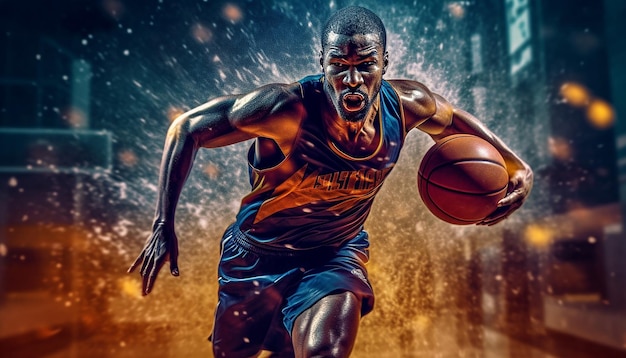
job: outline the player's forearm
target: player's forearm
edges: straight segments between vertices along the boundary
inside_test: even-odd
[[[183,119],[179,119],[172,124],[169,129],[166,138],[160,169],[158,191],[159,189],[157,206],[155,214],[155,223],[160,222],[164,222],[173,225],[174,221],[176,208],[182,189],[192,167],[193,163],[198,147],[196,142],[189,132],[189,121]]]

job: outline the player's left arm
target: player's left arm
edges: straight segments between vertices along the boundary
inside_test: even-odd
[[[505,219],[522,205],[530,193],[533,185],[533,172],[529,165],[514,152],[497,136],[474,116],[460,109],[455,107],[442,97],[429,91],[425,86],[415,82],[404,83],[404,91],[400,90],[407,129],[417,128],[427,133],[436,141],[454,134],[471,134],[484,139],[493,145],[501,154],[505,160],[509,177],[509,183],[507,195],[499,201],[497,210],[482,221],[478,225],[493,225]]]

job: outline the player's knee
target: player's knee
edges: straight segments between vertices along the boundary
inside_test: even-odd
[[[360,318],[360,300],[353,294],[349,292],[339,294],[326,297],[301,315],[296,321],[293,332],[293,338],[296,357],[348,357],[353,348]]]
[[[301,351],[303,354],[297,356],[299,357],[328,357],[337,358],[348,357],[352,349],[353,344],[350,340],[339,338],[333,341],[315,342],[304,347]]]

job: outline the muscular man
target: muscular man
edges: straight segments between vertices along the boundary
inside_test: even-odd
[[[252,191],[243,199],[235,222],[226,230],[221,243],[221,257],[218,270],[219,298],[212,337],[215,357],[249,357],[267,349],[279,355],[302,357],[347,357],[353,348],[360,319],[372,309],[374,298],[365,267],[368,257],[368,234],[362,229],[376,194],[396,162],[408,131],[418,129],[430,135],[435,141],[455,133],[468,133],[484,138],[495,146],[506,160],[510,177],[509,193],[499,203],[499,209],[479,224],[491,225],[500,222],[521,206],[532,187],[532,170],[498,138],[471,115],[455,107],[420,83],[409,80],[382,80],[388,64],[385,29],[380,19],[370,11],[360,7],[350,7],[341,10],[331,17],[323,29],[320,62],[323,74],[310,76],[292,84],[269,84],[245,94],[216,98],[182,115],[173,122],[167,134],[159,180],[159,194],[152,234],[129,272],[141,265],[144,295],[152,291],[159,270],[169,259],[171,275],[178,276],[178,242],[174,227],[175,208],[198,149],[217,147],[254,139],[248,154]]]

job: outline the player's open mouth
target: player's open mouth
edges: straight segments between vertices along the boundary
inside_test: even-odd
[[[343,107],[348,111],[353,112],[359,111],[364,108],[366,103],[365,98],[362,94],[356,93],[347,93],[342,98]]]

